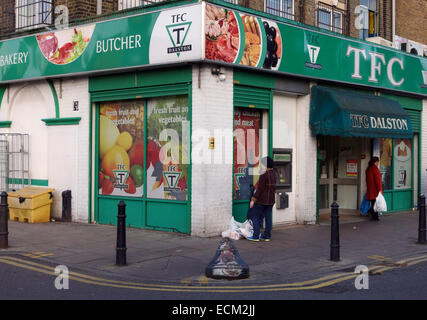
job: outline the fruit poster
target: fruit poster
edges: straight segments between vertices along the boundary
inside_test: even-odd
[[[235,133],[234,144],[234,200],[248,200],[250,197],[250,185],[255,186],[259,178],[258,171],[259,173],[260,147],[259,139],[261,126],[261,113],[257,111],[242,109],[236,109],[234,115],[234,129]]]
[[[143,193],[143,170],[144,148],[144,103],[141,101],[128,101],[124,102],[104,103],[100,105],[99,126],[99,172],[98,180],[99,194],[104,195],[142,197]]]
[[[391,181],[392,161],[393,148],[392,147],[393,143],[391,138],[374,139],[379,142],[379,153],[373,155],[375,156],[379,156],[380,161],[379,164],[379,169],[381,173],[382,177],[383,190],[388,190],[392,189]]]
[[[159,98],[148,100],[147,105],[147,161],[146,165],[147,171],[147,198],[161,199],[178,200],[184,201],[187,200],[188,187],[189,141],[188,100],[187,96],[178,96],[176,97]]]

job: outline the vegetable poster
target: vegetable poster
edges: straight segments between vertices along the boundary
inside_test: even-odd
[[[234,143],[234,200],[246,200],[250,198],[250,185],[255,186],[259,178],[258,174],[260,155],[260,143],[259,141],[261,125],[261,113],[257,111],[242,109],[236,109],[234,116],[234,130],[235,134]]]
[[[151,99],[147,103],[147,156],[146,160],[147,174],[147,198],[178,200],[184,201],[187,200],[188,186],[188,169],[189,157],[188,153],[189,137],[188,106],[188,100],[187,96],[172,97]]]
[[[98,180],[99,194],[103,195],[143,197],[143,170],[144,148],[144,105],[142,101],[128,101],[124,102],[104,103],[100,105],[99,126],[99,172]]]

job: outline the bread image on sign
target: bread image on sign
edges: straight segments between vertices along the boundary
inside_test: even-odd
[[[245,46],[243,56],[240,62],[241,65],[256,67],[260,61],[262,45],[262,35],[260,27],[258,22],[255,17],[246,15],[241,16],[244,28],[245,42]]]

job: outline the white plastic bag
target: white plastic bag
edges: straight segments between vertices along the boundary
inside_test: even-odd
[[[253,234],[253,228],[252,221],[247,219],[244,223],[236,222],[232,216],[229,225],[229,229],[223,232],[222,233],[222,237],[225,238],[227,237],[234,240],[238,240],[242,237],[243,237],[247,238],[252,236]]]
[[[386,212],[387,210],[387,205],[384,197],[381,192],[380,192],[377,197],[376,200],[374,207],[374,211],[379,213]]]
[[[253,235],[253,227],[252,222],[251,220],[247,220],[241,225],[243,226],[239,228],[239,232],[242,236],[246,238],[254,236]]]
[[[222,233],[222,237],[225,238],[229,238],[233,240],[239,240],[241,237],[240,233],[234,230],[229,229],[223,232]]]

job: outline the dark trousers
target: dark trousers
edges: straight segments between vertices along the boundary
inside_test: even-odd
[[[376,200],[370,200],[371,206],[370,210],[369,211],[371,215],[371,219],[375,220],[379,220],[378,214],[379,213],[374,211],[374,207]]]
[[[271,238],[272,222],[272,209],[273,205],[263,205],[255,203],[251,211],[251,216],[253,224],[253,238],[259,238],[260,229],[263,224],[264,219],[265,221],[264,238],[268,239]]]

